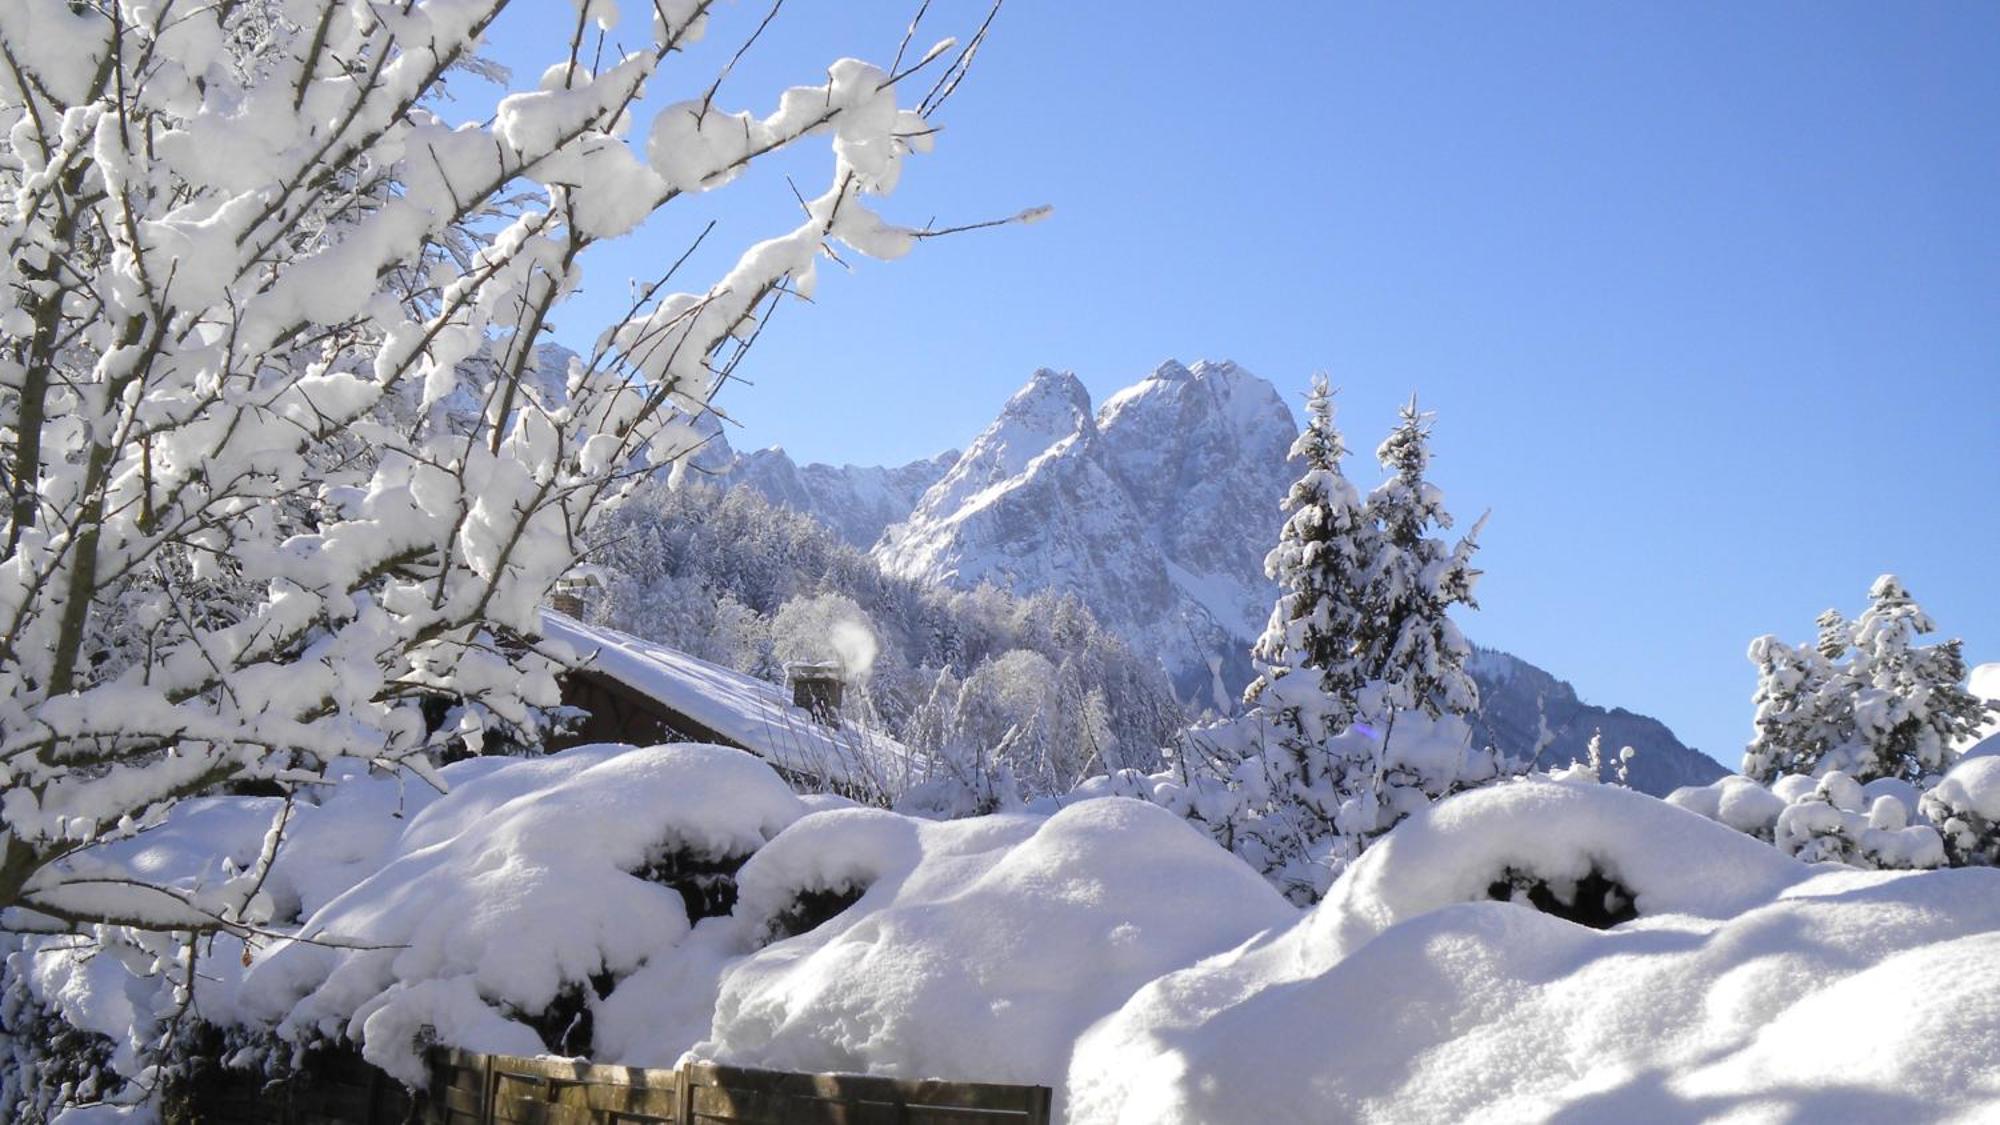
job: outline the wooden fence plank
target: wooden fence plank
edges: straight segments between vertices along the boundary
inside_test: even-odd
[[[351,1050],[326,1054],[308,1071],[274,1084],[255,1073],[226,1072],[196,1092],[193,1120],[212,1125],[383,1125],[416,1120],[439,1125],[1049,1125],[1053,1093],[1048,1088],[835,1074],[800,1074],[695,1062],[671,1070],[619,1067],[558,1058],[527,1058],[442,1049],[432,1052],[430,1089],[417,1100]]]

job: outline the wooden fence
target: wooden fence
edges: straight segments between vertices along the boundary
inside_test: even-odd
[[[282,1086],[219,1084],[197,1095],[192,1120],[220,1125],[256,1122],[314,1125],[554,1125],[1049,1125],[1052,1097],[1050,1088],[831,1074],[799,1074],[699,1063],[668,1069],[643,1069],[440,1049],[432,1055],[432,1088],[413,1102],[396,1083],[363,1064],[331,1066]]]

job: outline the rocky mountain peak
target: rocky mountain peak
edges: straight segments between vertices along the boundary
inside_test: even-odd
[[[1094,413],[1089,392],[1073,373],[1044,368],[1037,370],[1026,384],[1009,398],[988,434],[1009,427],[1010,423],[1021,431],[1021,436],[1042,435],[1054,440],[1094,428]]]

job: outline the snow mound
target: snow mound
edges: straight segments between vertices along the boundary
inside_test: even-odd
[[[1629,890],[1637,914],[1682,913],[1721,918],[1763,901],[1803,875],[1803,868],[1767,846],[1719,824],[1688,815],[1656,799],[1623,788],[1531,778],[1460,794],[1413,818],[1367,851],[1334,886],[1308,923],[1319,931],[1317,942],[1332,951],[1350,950],[1403,920],[1451,905],[1486,898],[1492,886],[1512,873],[1540,880],[1558,889],[1597,874]]]
[[[1705,786],[1689,786],[1676,789],[1665,798],[1668,803],[1726,825],[1740,832],[1766,839],[1771,838],[1778,818],[1786,807],[1786,802],[1766,787],[1747,777],[1731,773]]]
[[[622,977],[677,945],[691,930],[685,892],[645,874],[681,857],[739,862],[806,810],[770,767],[745,751],[684,743],[650,748],[588,745],[544,758],[508,762],[437,800],[408,823],[380,868],[308,918],[299,938],[281,943],[246,975],[242,990],[247,1016],[295,1040],[345,1034],[360,1041],[366,1058],[415,1086],[424,1079],[414,1040],[428,1026],[445,1045],[538,1055],[545,1044],[521,1017],[542,1014],[565,990],[581,990],[598,977]]]
[[[1970,1118],[2000,1099],[2000,1075],[1989,1049],[2000,1028],[2000,871],[1959,870],[1893,875],[1810,868],[1722,825],[1617,788],[1530,781],[1462,795],[1410,820],[1348,870],[1323,904],[1297,924],[1150,984],[1078,1043],[1067,1085],[1072,1122],[1588,1120],[1850,1120]],[[1523,866],[1550,880],[1606,871],[1634,893],[1639,917],[1603,931],[1488,898],[1482,881]]]
[[[1142,802],[1112,798],[1080,802],[1043,821],[1023,814],[935,824],[881,813],[833,812],[805,818],[763,850],[743,873],[745,907],[763,915],[796,890],[867,884],[865,892],[835,918],[736,962],[722,976],[713,1034],[695,1053],[724,1062],[792,1069],[1059,1085],[1079,1034],[1159,974],[1230,947],[1268,927],[1289,923],[1297,914],[1257,876],[1178,818]]]

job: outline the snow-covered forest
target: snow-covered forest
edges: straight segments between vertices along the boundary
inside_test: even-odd
[[[340,1057],[425,1096],[437,1047],[668,1069],[690,1059],[777,1070],[1047,1086],[1058,1121],[1993,1120],[2000,1101],[2000,667],[1996,637],[1959,638],[1890,573],[1787,636],[1744,638],[1756,678],[1739,772],[1723,774],[1646,715],[1583,705],[1569,685],[1509,654],[1475,647],[1486,534],[1509,516],[1459,508],[1438,482],[1439,457],[1480,420],[1413,395],[1390,416],[1350,416],[1323,375],[1298,405],[1232,363],[1168,364],[1095,407],[1076,376],[1043,369],[962,452],[887,470],[795,464],[777,450],[739,456],[717,434],[775,309],[810,320],[821,280],[858,292],[908,254],[976,256],[1049,210],[899,219],[895,191],[950,155],[953,98],[1004,58],[1001,6],[916,5],[879,60],[832,59],[797,86],[755,90],[735,70],[786,10],[686,0],[538,5],[546,70],[512,74],[487,52],[508,0],[3,0],[0,37],[0,958],[0,1119],[30,1123],[200,1121],[203,1091],[231,1081],[273,1091]],[[713,222],[670,242],[666,218],[770,165],[819,169],[713,276],[690,279]],[[547,346],[609,243],[639,243],[659,268],[582,350]],[[489,114],[463,108],[471,84],[502,90]],[[682,64],[721,36],[715,67]]]

